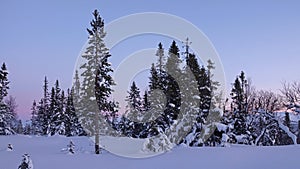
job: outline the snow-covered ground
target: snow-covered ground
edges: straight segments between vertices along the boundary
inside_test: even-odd
[[[161,155],[149,158],[138,159],[126,158],[114,155],[108,152],[98,155],[93,154],[93,150],[94,146],[92,141],[88,138],[84,137],[74,137],[70,138],[58,136],[50,137],[11,136],[0,136],[0,169],[17,169],[22,159],[23,154],[28,153],[31,157],[35,169],[170,169],[168,168],[177,169],[260,169],[298,169],[300,165],[299,161],[300,149],[299,145],[276,147],[264,147],[244,146],[234,145],[224,148],[219,147],[201,148],[176,147],[171,151]],[[75,155],[69,155],[66,149],[71,139],[75,145]],[[13,151],[7,151],[7,146],[10,142],[13,146]]]

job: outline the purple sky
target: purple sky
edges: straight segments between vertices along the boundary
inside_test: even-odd
[[[36,0],[23,1],[3,0],[0,4],[0,61],[6,63],[9,70],[10,92],[17,99],[19,116],[24,119],[29,119],[30,107],[34,99],[39,100],[42,94],[42,86],[44,75],[48,76],[50,85],[53,85],[56,79],[60,80],[62,88],[66,89],[70,86],[76,60],[81,49],[87,39],[87,34],[86,30],[92,17],[91,12],[95,9],[99,10],[106,23],[110,22],[122,16],[139,12],[163,12],[179,16],[191,22],[204,32],[213,43],[223,63],[228,84],[232,82],[235,77],[241,70],[245,71],[247,76],[251,77],[254,84],[257,88],[277,90],[281,87],[281,82],[288,81],[300,80],[299,74],[300,52],[300,1],[278,1],[274,0],[242,2],[238,1],[201,1],[175,1],[171,0],[161,1],[157,0],[145,1],[135,0],[127,1],[73,1],[69,0],[63,1],[54,0],[43,2]],[[140,37],[128,41],[112,51],[113,56],[112,63],[118,62],[123,56],[144,48],[155,48],[161,38],[166,48],[170,45],[171,41],[160,37],[147,37],[147,42]]]

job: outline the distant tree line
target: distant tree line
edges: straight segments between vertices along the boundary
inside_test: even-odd
[[[76,136],[85,135],[85,133],[79,122],[79,120],[76,114],[74,106],[74,102],[73,98],[74,90],[72,89],[68,89],[66,95],[64,91],[60,88],[58,79],[55,83],[53,88],[51,88],[51,92],[48,91],[48,81],[46,76],[44,80],[43,91],[43,96],[37,104],[34,100],[31,110],[31,120],[30,129],[27,128],[26,134],[41,135],[49,135],[47,136],[57,135]]]

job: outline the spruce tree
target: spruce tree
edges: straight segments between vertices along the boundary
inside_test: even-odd
[[[47,135],[49,131],[50,127],[50,123],[51,121],[50,117],[50,113],[49,109],[50,105],[48,86],[48,80],[46,76],[45,76],[44,80],[43,91],[43,96],[42,100],[43,100],[42,104],[40,108],[43,112],[40,112],[44,115],[42,115],[44,119],[42,119],[44,128],[44,135]]]
[[[129,112],[137,110],[138,111],[142,110],[141,109],[142,102],[140,94],[140,89],[136,86],[135,82],[132,82],[132,86],[131,84],[130,89],[128,92],[128,95],[125,100],[126,102],[127,100],[128,107],[127,105],[128,109]]]
[[[35,131],[37,135],[47,135],[49,127],[50,127],[49,124],[49,118],[50,118],[48,113],[49,113],[44,106],[44,99],[42,98],[39,102],[38,106],[37,107],[38,112],[37,113],[37,120],[38,118],[37,125],[37,131]]]
[[[175,75],[179,74],[181,72],[180,68],[180,64],[182,61],[180,59],[179,49],[175,41],[173,41],[169,49],[169,56],[166,63],[166,69],[169,74],[171,73]]]
[[[16,121],[18,122],[17,123],[14,131],[18,134],[23,134],[23,132],[24,130],[22,121],[20,119]]]
[[[158,45],[157,53],[156,51],[156,56],[158,56],[158,60],[156,65],[158,70],[160,74],[164,71],[165,64],[164,49],[162,44],[160,42]]]
[[[75,75],[73,81],[74,79],[73,85],[71,90],[73,91],[72,94],[74,106],[79,110],[82,105],[80,105],[80,96],[81,84],[80,82],[78,70],[76,70]]]
[[[65,110],[66,98],[63,90],[62,89],[60,97],[58,99],[58,108],[60,109],[58,109],[56,125],[55,133],[61,135],[66,135],[66,124],[68,121],[67,117],[66,116]]]
[[[112,92],[111,86],[114,85],[113,79],[110,75],[113,71],[110,64],[108,60],[111,55],[109,53],[109,49],[107,49],[105,45],[104,40],[106,34],[104,30],[104,20],[100,17],[99,13],[96,9],[93,13],[94,18],[90,24],[92,29],[87,29],[89,36],[88,45],[82,57],[85,61],[80,67],[82,74],[81,74],[83,81],[82,81],[80,97],[81,95],[81,104],[85,106],[80,110],[82,123],[89,135],[95,136],[95,153],[98,154],[100,153],[100,142],[99,138],[100,134],[100,124],[104,124],[103,117],[106,112],[112,109],[109,101],[107,100]]]
[[[250,144],[249,140],[251,135],[250,131],[248,131],[247,116],[248,116],[247,111],[247,98],[246,89],[248,85],[245,75],[246,74],[242,71],[240,75],[236,78],[234,84],[233,82],[233,87],[230,94],[231,96],[234,108],[234,118],[233,116],[234,122],[234,126],[233,133],[236,135],[243,135],[246,137],[244,143],[246,144]]]
[[[31,109],[31,132],[32,132],[31,134],[35,135],[39,133],[40,129],[40,122],[38,118],[38,113],[36,101],[34,99]]]
[[[8,95],[9,86],[7,85],[9,85],[8,76],[8,71],[5,63],[3,63],[1,67],[0,74],[0,101],[2,101],[3,102],[5,97]]]
[[[15,133],[11,127],[12,120],[14,119],[13,113],[11,112],[9,107],[8,106],[5,102],[5,98],[8,94],[9,85],[8,76],[8,71],[5,63],[3,63],[0,70],[0,135],[8,135],[13,134]]]
[[[48,84],[48,80],[46,76],[45,75],[43,87],[43,96],[40,100],[36,108],[37,108],[37,117],[35,130],[35,134],[40,135],[45,135],[49,134],[50,128],[50,113],[49,106],[50,108],[49,101],[49,97]]]
[[[126,111],[126,118],[130,121],[131,121],[128,126],[127,125],[129,131],[127,131],[129,136],[132,137],[139,137],[139,133],[141,129],[138,126],[140,125],[138,124],[141,120],[142,101],[140,95],[140,91],[138,87],[136,85],[134,81],[131,86],[129,92],[128,90],[128,95],[125,100],[127,102]]]
[[[65,111],[66,119],[65,123],[66,129],[66,136],[78,136],[85,135],[84,131],[79,121],[77,114],[76,114],[74,105],[73,100],[73,90],[69,91],[68,89],[67,101]]]
[[[55,85],[52,89],[51,92],[50,105],[49,109],[50,117],[50,127],[48,135],[53,135],[57,134],[61,135],[65,135],[65,122],[66,120],[64,108],[65,108],[65,100],[64,91],[60,88],[58,79],[57,81],[56,79]]]
[[[203,67],[201,67],[199,74],[198,84],[198,88],[200,95],[200,111],[202,115],[202,118],[206,118],[208,115],[211,104],[211,98],[212,100],[211,93],[210,79],[205,68]]]
[[[49,128],[46,130],[48,130],[46,134],[49,135],[53,135],[55,134],[55,130],[56,126],[57,116],[56,116],[58,112],[58,103],[56,99],[57,99],[55,91],[55,88],[53,87],[51,88],[50,97],[50,103],[49,110],[48,114],[49,112],[49,118],[48,116],[47,120],[49,124]]]
[[[149,110],[150,108],[150,104],[149,99],[148,92],[147,89],[144,93],[142,100],[142,111],[146,111],[145,112]]]
[[[157,89],[158,87],[159,80],[159,76],[156,68],[155,67],[154,63],[152,63],[150,71],[149,84],[150,91],[153,90]]]
[[[10,116],[11,118],[7,120],[11,123],[9,125],[11,129],[12,129],[17,132],[18,126],[19,128],[18,123],[19,123],[18,120],[17,109],[18,105],[17,105],[15,97],[14,97],[10,95],[5,101],[6,106],[7,104],[8,112],[6,113],[10,114]]]

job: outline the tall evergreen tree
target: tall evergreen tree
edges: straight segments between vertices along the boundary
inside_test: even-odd
[[[231,94],[233,102],[236,105],[235,110],[242,113],[246,113],[247,109],[247,96],[246,89],[248,85],[248,83],[245,76],[245,73],[242,71],[240,75],[236,78],[232,89],[230,94]]]
[[[91,22],[91,29],[87,29],[89,36],[88,45],[85,52],[82,57],[86,62],[79,67],[82,71],[81,75],[83,78],[81,89],[81,103],[86,106],[80,110],[83,115],[81,119],[85,129],[87,130],[88,134],[95,136],[95,153],[98,154],[100,153],[100,142],[99,138],[100,134],[100,120],[103,120],[103,115],[111,109],[110,107],[112,104],[107,100],[112,92],[111,86],[114,85],[113,79],[110,75],[113,71],[109,62],[107,61],[110,56],[108,48],[106,48],[104,41],[106,34],[104,30],[104,20],[100,17],[99,13],[96,9],[93,13],[94,18]],[[101,123],[104,124],[105,122]]]
[[[36,123],[34,134],[41,135],[45,135],[49,134],[50,126],[50,110],[49,100],[48,81],[47,77],[45,75],[43,87],[43,96],[36,107],[37,111],[37,118],[31,120],[35,120]]]
[[[246,144],[251,144],[250,140],[252,136],[251,137],[252,134],[250,130],[251,126],[248,125],[247,120],[248,114],[247,109],[248,105],[247,100],[247,91],[248,83],[245,76],[245,73],[242,71],[240,75],[236,78],[234,84],[233,82],[233,87],[230,94],[231,95],[234,108],[233,122],[234,128],[232,132],[236,135],[242,135],[245,137],[244,142]]]
[[[126,100],[130,106],[131,107],[134,109],[140,110],[141,106],[142,102],[141,104],[140,90],[136,85],[134,81],[131,86],[129,92],[128,90],[128,95],[126,99]]]
[[[148,111],[150,108],[150,104],[149,99],[148,92],[147,89],[144,93],[142,100],[142,111]]]
[[[200,109],[203,118],[206,118],[209,112],[209,111],[211,104],[211,98],[212,100],[211,93],[211,84],[210,79],[206,70],[204,67],[201,67],[200,69],[198,83],[198,88],[200,95]]]
[[[50,102],[48,87],[48,80],[46,76],[45,76],[44,80],[43,91],[43,98],[42,98],[43,100],[42,105],[39,105],[43,107],[41,109],[45,112],[41,112],[45,115],[42,116],[46,119],[43,119],[45,127],[46,127],[44,132],[46,133],[43,134],[48,134],[47,131],[48,132],[50,125],[50,114],[49,109],[50,105],[49,101]]]
[[[156,63],[157,69],[158,69],[160,74],[164,71],[165,64],[165,60],[166,60],[164,56],[164,49],[162,43],[159,43],[158,46],[157,53],[156,51],[156,56],[158,56],[158,60],[157,65]]]
[[[55,89],[54,87],[51,88],[50,97],[50,105],[48,111],[49,111],[48,113],[49,115],[45,121],[48,121],[49,126],[48,127],[46,133],[48,135],[54,135],[55,133],[55,131],[57,118],[56,114],[57,115],[59,111],[58,109],[58,105]]]
[[[0,81],[1,79],[0,84],[0,101],[4,101],[4,99],[8,94],[9,85],[8,76],[8,71],[5,63],[3,63],[0,70]]]
[[[14,131],[18,134],[23,134],[23,132],[24,130],[22,121],[20,119],[18,120],[17,121],[16,126]]]
[[[166,63],[166,69],[169,74],[171,73],[175,75],[180,73],[181,72],[180,69],[180,64],[182,61],[180,59],[179,49],[175,41],[173,41],[169,49],[169,56]]]
[[[38,106],[37,107],[38,113],[37,111],[38,127],[38,131],[35,131],[37,135],[47,135],[49,127],[50,127],[49,124],[49,113],[44,106],[45,105],[44,103],[44,99],[42,98],[39,102]]]
[[[73,81],[74,79],[73,85],[71,90],[74,92],[72,92],[73,102],[76,110],[77,109],[79,110],[81,106],[82,106],[84,105],[80,105],[80,96],[81,84],[80,82],[78,70],[76,70],[75,75]]]
[[[138,87],[136,85],[134,81],[131,86],[129,92],[128,90],[128,95],[125,100],[127,102],[126,111],[126,118],[128,118],[131,122],[126,126],[128,131],[126,132],[128,133],[127,135],[131,137],[139,137],[140,131],[140,125],[138,124],[142,119],[141,120],[142,101],[140,95],[140,91]]]
[[[0,70],[0,135],[7,135],[14,134],[14,132],[12,128],[11,127],[12,120],[14,119],[13,113],[11,112],[9,107],[8,106],[5,102],[5,98],[8,94],[9,85],[8,76],[8,71],[5,63],[3,63]]]
[[[19,123],[18,119],[17,110],[18,105],[17,105],[15,97],[14,97],[10,95],[5,101],[5,103],[8,109],[8,112],[7,113],[11,115],[9,115],[10,119],[8,119],[10,128],[17,132],[18,127]]]
[[[40,119],[38,117],[38,111],[36,102],[34,99],[31,109],[31,132],[33,133],[29,133],[35,135],[39,133],[41,127],[40,124]]]
[[[150,75],[149,80],[150,80],[149,82],[149,86],[150,90],[153,90],[158,88],[159,78],[159,76],[156,68],[155,67],[154,63],[152,63],[150,71]]]
[[[61,135],[66,135],[66,124],[68,120],[66,116],[65,110],[66,104],[66,98],[63,90],[62,89],[60,97],[58,99],[58,106],[59,110],[56,116],[57,116],[56,126],[55,133]]]
[[[50,106],[49,110],[50,116],[50,125],[49,132],[46,134],[50,135],[54,135],[57,134],[61,135],[65,135],[65,122],[66,120],[64,108],[65,108],[65,100],[64,91],[60,88],[58,79],[57,81],[56,79],[55,86],[52,88],[51,93]]]
[[[85,135],[84,131],[80,123],[79,124],[79,120],[75,111],[75,109],[73,101],[73,90],[69,91],[69,89],[68,88],[67,100],[65,110],[65,135],[68,136],[78,136]]]

